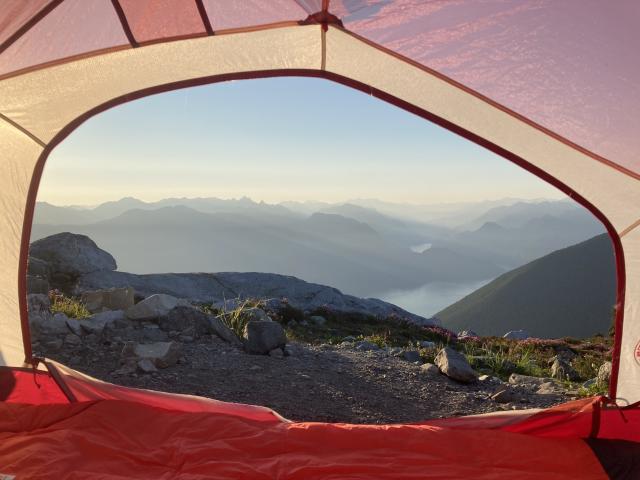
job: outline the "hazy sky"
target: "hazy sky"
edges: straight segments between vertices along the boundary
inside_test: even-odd
[[[227,198],[245,196],[264,201],[303,200],[341,201],[353,198],[377,198],[395,202],[432,203],[508,198],[562,198],[560,192],[513,164],[435,125],[358,91],[320,79],[277,78],[223,83],[151,96],[107,111],[86,122],[53,151],[46,165],[38,199],[59,205],[74,204],[93,204],[128,196],[150,201],[168,197],[213,197]]]

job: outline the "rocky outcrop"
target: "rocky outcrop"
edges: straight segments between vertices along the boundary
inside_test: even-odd
[[[599,386],[607,386],[609,385],[612,369],[612,362],[606,362],[602,364],[598,370],[596,380]]]
[[[266,273],[237,273],[233,272],[217,273],[152,274],[140,275],[114,271],[101,271],[82,275],[79,279],[75,289],[76,294],[91,290],[120,287],[132,287],[136,293],[144,297],[161,293],[199,303],[209,303],[217,307],[235,308],[236,303],[228,299],[249,298],[272,299],[268,304],[275,309],[283,302],[292,307],[305,311],[324,309],[340,313],[355,313],[383,318],[394,317],[422,325],[436,325],[434,321],[408,312],[392,304],[373,298],[364,299],[344,294],[332,287],[306,282],[295,277]]]
[[[115,270],[117,267],[115,259],[107,252],[101,249],[87,236],[65,232],[41,239],[32,243],[30,247],[30,255],[40,260],[47,262],[52,273],[65,274],[75,277],[94,272]]]
[[[476,381],[478,377],[478,375],[469,364],[464,355],[449,347],[445,347],[436,355],[434,362],[439,368],[442,373],[454,380],[464,383],[470,383]]]

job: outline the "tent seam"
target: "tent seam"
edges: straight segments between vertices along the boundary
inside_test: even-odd
[[[46,148],[46,143],[41,140],[27,129],[23,127],[18,123],[1,113],[0,114],[0,118],[2,118],[5,122],[9,124],[19,131],[44,148]]]
[[[203,0],[195,0],[196,5],[206,32],[208,36],[214,35],[214,31],[210,20],[207,13],[206,8],[203,3]]]
[[[0,46],[0,54],[2,53],[27,33],[57,7],[64,1],[62,0],[52,0],[27,22],[25,23],[18,29],[4,42]]]
[[[125,13],[121,5],[118,0],[111,0],[112,5],[120,21],[121,27],[130,44],[133,48],[137,48],[139,45],[132,31]]]
[[[640,226],[640,218],[634,222],[626,228],[620,232],[619,236],[622,238],[623,237]]]

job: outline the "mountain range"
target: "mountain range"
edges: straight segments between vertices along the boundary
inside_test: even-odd
[[[462,282],[490,279],[558,249],[572,245],[602,232],[604,228],[587,211],[569,201],[528,201],[510,200],[472,204],[424,206],[394,204],[377,200],[354,200],[342,203],[302,202],[264,203],[245,198],[228,200],[213,198],[171,198],[148,203],[130,197],[92,207],[61,207],[42,202],[37,203],[31,241],[64,231],[87,235],[118,258],[120,269],[134,273],[252,271],[292,275],[310,282],[332,285],[347,293],[359,296],[377,296],[386,291],[415,288],[435,281]]]

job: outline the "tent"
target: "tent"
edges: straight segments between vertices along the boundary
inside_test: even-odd
[[[23,478],[212,478],[575,478],[606,478],[606,473],[624,475],[622,458],[637,458],[640,437],[640,225],[640,64],[638,59],[640,4],[632,0],[605,3],[594,0],[75,0],[2,0],[0,14],[0,244],[0,397],[0,472]],[[267,409],[126,389],[92,380],[47,360],[43,371],[31,354],[26,303],[26,266],[35,199],[45,162],[52,149],[88,118],[111,107],[154,93],[215,82],[277,76],[315,76],[363,91],[442,126],[518,164],[577,200],[604,223],[614,245],[617,270],[616,330],[610,398],[589,399],[545,411],[453,419],[419,425],[363,426],[289,423]],[[300,108],[322,109],[322,98],[312,98]],[[162,438],[163,448],[150,448],[146,442]],[[509,457],[507,447],[519,451]]]

